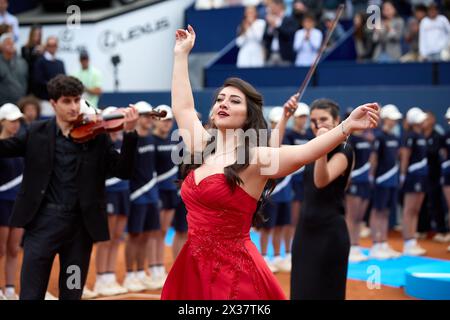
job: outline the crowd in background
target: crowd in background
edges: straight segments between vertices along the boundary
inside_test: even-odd
[[[0,105],[7,103],[19,104],[22,99],[29,101],[33,100],[39,104],[41,109],[40,114],[44,117],[53,116],[53,110],[49,102],[46,86],[49,80],[60,74],[66,74],[65,62],[57,58],[58,50],[58,38],[54,36],[42,40],[42,27],[38,25],[32,26],[30,30],[28,40],[22,48],[17,47],[19,34],[17,18],[7,12],[8,0],[0,0]],[[83,50],[80,53],[80,69],[73,75],[81,80],[85,87],[84,98],[89,101],[96,108],[102,91],[102,77],[100,72],[94,67],[90,65],[90,59],[87,51]]]
[[[343,20],[336,27],[327,46],[328,51],[332,49],[348,36],[353,38],[357,61],[391,62],[446,61],[450,60],[450,25],[447,17],[439,12],[443,9],[448,14],[448,3],[442,5],[441,10],[436,3],[428,1],[354,1],[350,9],[346,9],[346,14],[352,21],[353,28],[347,34],[342,24]],[[336,14],[337,5],[346,1],[308,1],[298,0],[292,1],[290,11],[284,0],[268,0],[261,6],[253,6],[247,7],[241,24],[238,28],[236,44],[240,49],[237,61],[237,67],[257,67],[279,65],[309,66],[313,63],[328,32],[331,28]],[[374,15],[374,11],[366,12],[367,6],[371,4],[379,5],[381,15],[378,20]]]

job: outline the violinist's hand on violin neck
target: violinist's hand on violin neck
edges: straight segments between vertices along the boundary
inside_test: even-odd
[[[124,131],[127,132],[131,132],[135,130],[139,116],[137,109],[134,105],[130,105],[130,107],[122,109],[121,110],[124,116]]]

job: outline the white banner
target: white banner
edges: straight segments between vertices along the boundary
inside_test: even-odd
[[[95,23],[89,23],[83,24],[83,16],[81,11],[81,25],[77,28],[72,25],[43,25],[43,42],[49,36],[57,36],[59,40],[58,58],[64,61],[67,74],[73,74],[80,69],[79,56],[79,51],[84,48],[89,52],[91,65],[100,70],[102,74],[104,91],[114,91],[116,78],[113,60],[120,60],[117,66],[118,91],[126,92],[149,91],[165,91],[170,90],[175,32],[177,28],[183,27],[185,11],[195,0],[171,0],[156,4]],[[28,38],[30,27],[20,27],[20,48]]]

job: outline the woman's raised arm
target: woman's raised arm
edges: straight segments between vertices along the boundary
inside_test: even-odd
[[[183,141],[191,153],[202,151],[206,143],[208,135],[197,115],[194,104],[194,100],[189,78],[188,65],[188,60],[189,54],[195,43],[195,31],[190,25],[187,30],[178,29],[176,32],[176,41],[174,49],[174,60],[171,95],[172,97],[172,109]]]

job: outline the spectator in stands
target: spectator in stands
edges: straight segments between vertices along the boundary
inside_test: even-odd
[[[316,21],[320,21],[321,18],[323,5],[322,6],[323,1],[321,0],[294,0],[293,5],[293,12],[296,11],[299,15],[303,15],[307,13],[312,15],[315,17]],[[301,26],[303,21],[299,21],[299,26]]]
[[[90,65],[89,53],[84,50],[80,52],[80,60],[81,68],[74,76],[80,80],[83,84],[85,88],[83,98],[89,102],[89,104],[95,108],[97,108],[100,97],[102,93],[102,77],[100,71],[94,67]]]
[[[0,36],[6,33],[12,33],[12,27],[10,25],[4,24],[0,24]]]
[[[390,62],[399,60],[402,54],[401,40],[403,36],[404,28],[404,22],[402,18],[397,15],[397,12],[392,2],[388,1],[383,3],[382,10],[382,29],[375,29],[373,35],[373,40],[375,44],[373,59],[379,62]]]
[[[311,66],[315,60],[322,43],[323,36],[321,31],[315,27],[315,19],[313,15],[308,14],[304,16],[303,23],[303,29],[297,31],[295,35],[294,42],[294,50],[297,54],[295,65],[298,66]]]
[[[357,56],[357,61],[364,61],[372,58],[373,54],[374,45],[372,39],[373,39],[372,30],[369,29],[366,24],[367,19],[365,13],[359,12],[355,14],[353,19],[354,29],[354,33],[353,35],[355,44],[355,48]]]
[[[246,67],[260,67],[264,66],[264,53],[263,38],[266,25],[265,20],[258,18],[258,13],[257,8],[253,6],[250,6],[245,9],[244,19],[238,29],[238,36],[236,40],[236,45],[240,48],[237,59],[237,67],[243,68]]]
[[[42,30],[40,26],[34,24],[30,30],[28,41],[21,49],[21,53],[23,58],[25,59],[28,64],[28,69],[30,77],[29,78],[29,87],[28,89],[31,93],[32,76],[35,64],[37,60],[44,52],[45,48],[42,44]]]
[[[285,10],[285,5],[283,0],[271,0],[268,5],[267,9],[266,22],[267,24],[264,36],[264,41],[267,54],[267,65],[271,66],[280,65],[289,65],[293,63],[295,58],[295,54],[293,48],[294,35],[298,28],[298,25],[295,19],[286,15]]]
[[[0,105],[7,103],[11,103],[15,104],[20,98],[26,94],[28,78],[28,74],[26,62],[21,57],[17,55],[14,42],[14,35],[10,33],[1,35],[0,40],[0,52],[1,50],[0,59]]]
[[[334,31],[331,35],[331,37],[328,43],[328,48],[332,48],[345,34],[345,31],[342,25],[338,22]],[[323,35],[326,35],[329,30],[331,30],[336,14],[335,12],[327,12],[322,15],[323,27]]]
[[[52,35],[47,40],[44,54],[38,58],[35,64],[32,77],[33,78],[32,91],[35,96],[42,100],[41,102],[42,112],[42,116],[47,117],[52,116],[54,112],[52,107],[48,100],[47,84],[51,79],[60,74],[65,74],[65,67],[63,62],[55,57],[58,49],[58,39]]]
[[[404,39],[407,44],[409,45],[409,49],[407,53],[401,57],[400,62],[415,62],[420,60],[419,49],[419,28],[420,22],[427,14],[427,7],[423,5],[417,5],[414,9],[414,15],[408,19],[407,26]]]
[[[337,9],[340,4],[345,4],[346,1],[344,0],[323,0],[322,3],[322,15],[332,13],[336,13]]]
[[[422,58],[427,61],[438,61],[442,60],[442,54],[449,47],[450,33],[450,25],[448,20],[444,15],[440,15],[436,4],[431,4],[428,9],[428,16],[424,18],[420,23],[419,36],[419,51]]]
[[[297,21],[298,25],[298,26],[302,26],[303,20],[304,15],[307,13],[307,8],[301,0],[294,0],[294,2],[292,4],[292,17]]]
[[[12,32],[14,36],[14,41],[17,42],[19,37],[19,28],[18,19],[7,11],[9,5],[8,0],[0,0],[0,24],[6,24],[12,27]]]
[[[25,124],[25,125],[29,125],[40,118],[41,108],[39,102],[39,100],[33,96],[25,96],[18,101],[18,106],[20,110],[24,116],[23,120]]]

